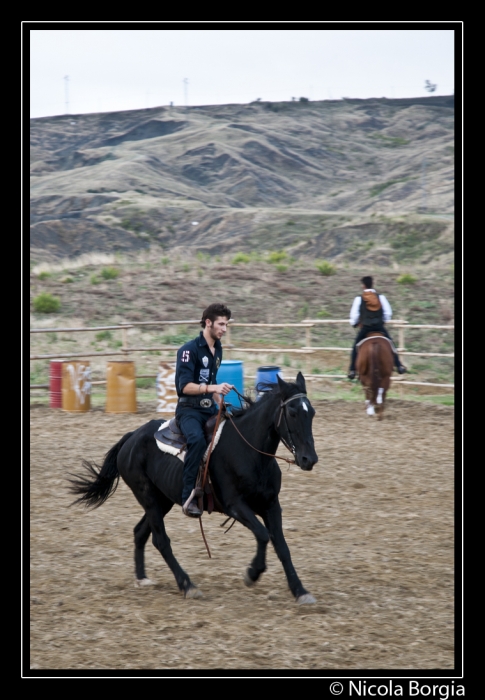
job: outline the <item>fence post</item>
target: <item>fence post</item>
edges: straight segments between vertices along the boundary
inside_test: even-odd
[[[306,329],[306,345],[307,347],[311,347],[311,328],[309,325]]]
[[[404,326],[401,326],[399,329],[399,347],[400,351],[404,351],[405,350],[404,341]]]
[[[128,349],[127,334],[127,328],[122,328],[122,350],[126,350]]]

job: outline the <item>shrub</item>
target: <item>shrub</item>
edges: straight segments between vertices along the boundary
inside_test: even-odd
[[[73,282],[73,278],[69,276],[67,276],[60,281],[63,283],[71,283]]]
[[[39,280],[44,280],[49,278],[52,276],[51,273],[50,273],[46,271],[41,271],[38,276]]]
[[[34,298],[33,302],[34,310],[39,313],[53,313],[57,312],[60,308],[61,304],[59,299],[46,292],[41,292],[38,296]]]
[[[276,270],[281,273],[283,273],[287,271],[288,267],[288,265],[285,265],[279,264],[277,265],[276,266]]]
[[[241,252],[238,252],[234,257],[231,262],[232,262],[232,264],[244,263],[248,263],[251,259],[249,255]]]
[[[268,262],[272,263],[273,264],[279,263],[286,259],[287,259],[287,253],[283,250],[279,251],[274,251],[269,253],[268,256]]]
[[[399,277],[397,279],[397,283],[407,285],[411,285],[416,283],[417,279],[417,278],[413,276],[414,275],[408,273],[404,273]]]
[[[93,273],[90,277],[90,280],[91,284],[96,285],[100,283],[100,280],[97,275]]]
[[[98,342],[105,340],[109,340],[112,338],[112,334],[110,330],[105,330],[98,333],[96,333],[95,338]]]
[[[111,267],[104,267],[101,272],[101,276],[106,280],[114,279],[118,277],[119,275],[119,271],[117,268]]]
[[[321,310],[317,312],[316,316],[318,317],[316,318],[326,318],[332,315],[325,309],[323,307]]]
[[[143,389],[155,388],[155,380],[151,378],[148,378],[142,377],[140,378],[136,378],[135,382],[136,388]]]
[[[317,261],[316,266],[319,271],[322,275],[327,276],[334,275],[336,272],[336,267],[324,259],[323,261]]]

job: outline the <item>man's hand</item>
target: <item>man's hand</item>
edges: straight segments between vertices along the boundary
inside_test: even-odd
[[[224,396],[228,394],[234,387],[234,386],[225,382],[222,383],[218,385],[215,385],[212,391],[217,394],[221,394]]]

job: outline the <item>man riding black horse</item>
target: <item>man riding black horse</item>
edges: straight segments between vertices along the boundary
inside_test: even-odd
[[[187,441],[187,453],[184,461],[182,501],[184,514],[193,517],[200,517],[202,513],[197,504],[197,499],[193,498],[195,485],[200,464],[207,446],[204,430],[204,425],[217,411],[223,396],[227,395],[233,386],[225,382],[216,385],[216,376],[222,360],[222,350],[221,339],[227,329],[227,325],[231,317],[231,312],[224,304],[215,303],[204,309],[200,324],[203,329],[195,339],[183,345],[177,352],[175,383],[177,393],[179,397],[175,415],[179,427]]]
[[[364,276],[361,281],[363,291],[362,295],[356,296],[353,302],[350,313],[350,323],[354,328],[359,327],[360,329],[355,338],[351,354],[351,361],[348,373],[348,379],[354,379],[356,375],[355,366],[357,354],[357,345],[371,332],[377,332],[381,333],[391,341],[393,349],[394,363],[399,374],[404,374],[407,370],[401,363],[398,356],[392,339],[385,327],[384,323],[391,320],[392,316],[392,309],[386,297],[382,294],[378,294],[373,287],[373,280],[371,276]]]

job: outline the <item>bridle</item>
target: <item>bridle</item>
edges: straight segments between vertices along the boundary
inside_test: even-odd
[[[288,450],[295,456],[296,449],[291,439],[291,432],[288,425],[287,416],[284,407],[289,403],[295,399],[300,398],[307,397],[306,393],[297,393],[285,401],[280,401],[280,411],[277,423],[276,423],[275,427],[278,428],[281,421],[282,416],[284,416],[285,423],[287,432],[290,439],[291,447],[287,442],[283,436],[279,433],[280,438],[283,443]]]
[[[286,414],[285,406],[292,401],[298,398],[307,398],[307,393],[297,393],[284,401],[280,401],[280,411],[278,419],[274,426],[278,428],[280,424],[283,414],[288,435],[290,438],[291,445],[289,445],[287,440],[278,431],[278,434],[285,447],[295,456],[296,452],[296,448],[291,440],[291,432],[288,425]],[[240,436],[252,449],[261,454],[283,460],[290,464],[296,464],[296,460],[291,460],[285,457],[276,455],[271,453],[266,453],[252,446],[240,432],[234,422],[232,417],[229,412],[227,416],[231,422],[236,431]],[[240,398],[244,399],[244,395],[240,394],[234,387],[234,390]]]

